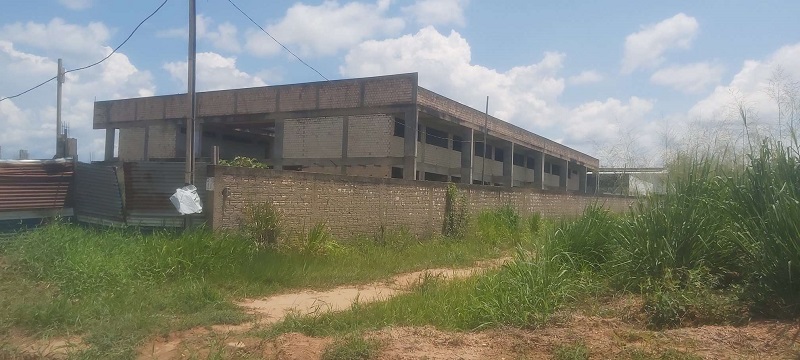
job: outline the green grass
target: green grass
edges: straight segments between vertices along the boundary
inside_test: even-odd
[[[574,343],[566,344],[561,345],[556,348],[553,355],[553,359],[558,360],[588,360],[590,354],[589,350],[584,343],[579,341]]]
[[[203,231],[180,233],[161,231],[146,233],[131,230],[99,229],[58,222],[35,230],[19,234],[0,248],[0,292],[0,337],[11,328],[21,329],[37,336],[79,333],[90,346],[83,357],[130,358],[143,339],[156,334],[210,324],[234,324],[247,320],[248,316],[230,302],[235,298],[262,296],[297,288],[325,288],[343,284],[368,282],[389,277],[397,273],[433,267],[467,266],[476,260],[503,256],[513,248],[513,242],[500,239],[485,241],[476,237],[460,239],[435,238],[419,240],[402,231],[385,230],[377,236],[364,236],[340,242],[333,238],[322,223],[301,237],[269,246],[232,233],[213,234]]]
[[[326,348],[322,356],[322,360],[368,360],[377,358],[381,347],[380,342],[376,340],[366,339],[361,336],[351,335],[336,339],[333,343]]]

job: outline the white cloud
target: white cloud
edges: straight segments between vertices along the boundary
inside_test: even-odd
[[[453,24],[461,26],[465,25],[464,9],[468,4],[470,0],[417,0],[414,4],[403,8],[403,12],[414,17],[419,24],[424,25],[446,25]]]
[[[379,0],[375,3],[352,2],[341,4],[337,1],[329,0],[314,6],[297,3],[287,10],[286,16],[276,24],[268,26],[266,30],[278,40],[301,56],[331,55],[341,50],[349,48],[365,40],[384,35],[394,35],[403,29],[405,25],[403,19],[386,16],[391,0]],[[260,56],[270,56],[281,52],[280,46],[258,29],[251,29],[248,33],[245,47],[250,53]]]
[[[471,64],[471,52],[469,44],[459,33],[452,31],[446,37],[430,26],[413,35],[406,35],[399,38],[379,41],[367,41],[353,48],[346,56],[340,71],[343,76],[368,76],[407,72],[420,72],[420,85],[474,107],[482,108],[487,94],[490,98],[490,113],[524,127],[545,126],[557,121],[553,116],[557,110],[553,106],[564,89],[564,80],[556,75],[563,65],[564,54],[548,52],[540,62],[532,65],[515,67],[505,72]]]
[[[641,31],[628,35],[625,42],[622,64],[622,72],[627,74],[641,68],[650,68],[658,65],[664,61],[664,53],[672,49],[689,49],[699,29],[699,24],[695,18],[680,13],[656,24],[645,26]]]
[[[260,86],[267,85],[260,77],[251,75],[240,70],[236,66],[236,57],[227,57],[211,52],[197,53],[197,67],[196,71],[197,85],[197,90],[202,91],[237,88]],[[172,62],[164,64],[163,68],[185,89],[188,73],[188,66],[186,61]]]
[[[672,66],[660,69],[651,75],[650,81],[654,84],[671,87],[679,91],[687,93],[700,93],[706,90],[710,86],[718,84],[721,80],[724,70],[723,66],[716,64],[712,64],[705,62],[676,66]]]
[[[29,48],[45,54],[72,59],[83,62],[90,60],[96,61],[99,55],[105,56],[104,50],[97,45],[107,42],[111,32],[105,24],[97,22],[90,23],[86,26],[66,23],[63,19],[55,18],[46,24],[33,22],[8,24],[0,28],[0,38],[12,43],[18,48]]]
[[[86,9],[92,6],[92,4],[93,0],[58,0],[61,4],[73,10],[81,10]]]
[[[241,51],[241,46],[238,37],[238,31],[237,27],[229,22],[225,22],[214,26],[214,20],[210,17],[203,14],[198,14],[196,24],[196,35],[199,40],[208,40],[214,48],[223,51],[237,53]],[[168,38],[188,38],[188,28],[172,28],[157,32],[156,36]]]
[[[59,19],[55,19],[46,24],[31,23],[6,26],[2,30],[5,40],[0,41],[0,85],[0,97],[13,95],[56,74],[56,51],[45,47],[52,45],[57,47],[64,46],[45,38],[55,29],[62,32],[59,37],[87,54],[75,54],[65,62],[73,63],[90,56],[93,61],[110,53],[111,49],[103,44],[107,39],[107,28],[102,22],[85,25],[68,24]],[[149,72],[140,70],[122,53],[116,53],[100,65],[82,71],[67,74],[64,91],[62,119],[70,126],[70,136],[78,138],[79,153],[81,160],[89,160],[91,154],[97,159],[103,156],[103,131],[92,131],[93,103],[95,99],[109,99],[125,97],[152,95],[156,90]],[[18,98],[0,102],[0,128],[5,129],[0,134],[0,144],[3,148],[4,157],[13,157],[18,149],[27,149],[33,158],[47,158],[53,156],[55,140],[55,81]],[[22,51],[18,45],[34,48]]]
[[[783,72],[783,81],[792,82],[800,81],[800,65],[797,61],[800,56],[800,42],[782,47],[765,59],[761,60],[748,60],[744,62],[741,69],[733,78],[727,86],[718,86],[706,97],[695,104],[688,112],[690,117],[721,122],[733,122],[737,127],[741,125],[741,120],[737,118],[737,103],[741,103],[747,106],[751,111],[751,124],[755,126],[759,125],[773,129],[777,129],[777,106],[775,102],[770,96],[768,91],[775,72],[779,70]]]
[[[600,73],[593,70],[584,71],[577,75],[569,77],[568,82],[571,85],[580,85],[596,83],[602,81],[605,77]]]

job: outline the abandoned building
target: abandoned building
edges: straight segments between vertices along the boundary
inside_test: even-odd
[[[586,193],[595,192],[599,163],[597,159],[420,87],[416,73],[376,77],[205,92],[197,94],[196,158],[212,157],[212,147],[218,146],[220,158],[225,159],[241,156],[256,158],[276,168],[335,174],[412,179],[548,189]],[[106,129],[106,160],[133,161],[184,161],[188,99],[185,94],[171,95],[95,102],[93,125],[95,129]]]

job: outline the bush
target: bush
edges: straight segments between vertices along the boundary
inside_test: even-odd
[[[749,316],[746,305],[739,300],[740,292],[729,289],[725,292],[714,288],[720,283],[704,269],[684,272],[669,271],[661,281],[652,283],[644,289],[645,295],[643,309],[647,317],[648,327],[655,329],[671,328],[691,326],[731,324],[737,325],[748,322]]]
[[[446,196],[444,221],[442,234],[448,237],[460,239],[464,237],[467,230],[467,220],[468,222],[466,199],[464,195],[459,193],[457,187],[451,183],[448,186]]]
[[[281,229],[280,225],[281,219],[281,213],[270,203],[267,202],[258,204],[250,204],[246,206],[243,211],[243,220],[241,226],[241,230],[243,235],[251,240],[257,247],[261,248],[276,244],[281,234]]]
[[[257,160],[259,159],[240,156],[236,156],[233,160],[220,160],[218,165],[226,166],[239,167],[254,168],[271,169],[272,167],[265,164]]]
[[[369,340],[359,336],[350,335],[336,340],[326,348],[322,356],[322,360],[367,360],[376,358],[380,349],[380,343],[375,340]]]
[[[550,240],[554,251],[560,252],[571,259],[579,267],[587,266],[597,270],[609,260],[614,250],[614,239],[618,231],[618,222],[616,217],[607,210],[595,204],[587,207],[584,211],[582,216],[573,221],[563,221]]]

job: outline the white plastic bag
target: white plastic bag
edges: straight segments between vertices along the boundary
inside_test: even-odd
[[[188,185],[178,189],[177,188],[175,193],[170,197],[170,200],[180,214],[184,215],[202,213],[202,204],[198,194],[197,189],[194,185]]]

